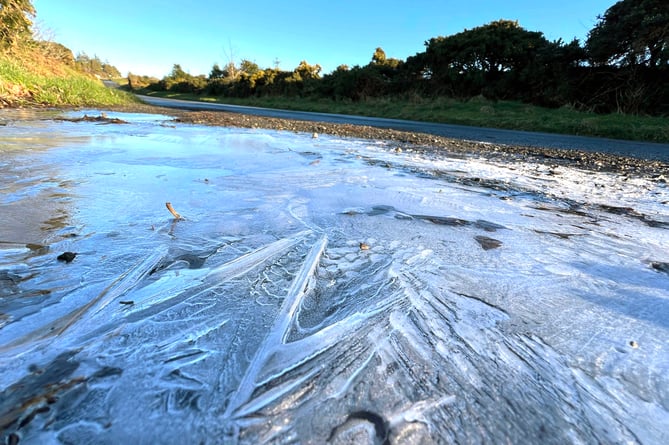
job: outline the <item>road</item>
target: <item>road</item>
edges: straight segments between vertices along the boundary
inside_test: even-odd
[[[394,119],[323,113],[295,111],[181,100],[143,96],[138,97],[146,103],[157,106],[199,111],[223,111],[269,117],[322,122],[361,125],[405,131],[427,133],[451,138],[500,144],[567,149],[576,149],[593,152],[600,152],[643,159],[669,162],[669,144],[652,143],[545,133],[498,129]]]

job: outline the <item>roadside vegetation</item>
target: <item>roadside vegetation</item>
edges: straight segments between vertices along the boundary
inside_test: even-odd
[[[82,53],[75,57],[69,49],[57,43],[37,40],[33,36],[31,28],[34,9],[29,0],[0,0],[0,107],[35,106],[107,106],[124,105],[137,102],[136,98],[128,92],[106,88],[99,78],[121,77],[117,69],[95,57],[91,58]]]
[[[4,54],[0,55],[0,108],[10,106],[108,106],[121,105],[138,102],[136,98],[127,92],[115,89],[106,88],[99,79],[88,74],[84,73],[61,61],[52,59],[49,55],[45,55],[39,47],[25,47],[10,55]]]
[[[262,68],[249,59],[231,60],[225,65],[214,64],[209,75],[191,75],[178,64],[161,79],[130,73],[125,78],[110,64],[84,54],[75,55],[63,45],[34,38],[32,23],[35,12],[30,0],[0,0],[0,106],[109,106],[133,103],[137,99],[123,90],[150,95],[297,110],[370,116],[638,140],[669,142],[669,4],[664,0],[620,0],[603,13],[585,41],[549,41],[542,32],[526,30],[516,21],[499,20],[451,35],[434,37],[425,42],[425,50],[403,60],[388,57],[382,48],[376,48],[366,66],[340,66],[330,73],[323,74],[321,66],[303,61],[293,70],[282,70],[278,66]],[[122,89],[105,88],[99,79],[114,79]]]
[[[274,67],[262,68],[250,60],[232,61],[222,67],[215,63],[208,76],[188,74],[178,63],[162,80],[132,74],[128,76],[128,88],[146,94],[301,110],[367,115],[453,123],[665,142],[669,140],[669,4],[665,0],[621,0],[605,11],[584,42],[549,41],[541,32],[526,30],[515,21],[499,20],[452,35],[432,38],[425,42],[425,50],[404,60],[388,57],[382,48],[375,49],[367,66],[342,66],[323,76],[321,66],[303,61],[291,72]]]
[[[492,101],[481,96],[465,100],[449,98],[399,97],[368,98],[360,101],[332,100],[323,98],[266,96],[243,98],[208,96],[203,94],[145,91],[150,96],[280,109],[377,117],[517,130],[531,131],[656,142],[669,142],[669,123],[666,117],[632,115],[616,113],[600,114],[576,110],[568,106],[553,109],[514,101]]]

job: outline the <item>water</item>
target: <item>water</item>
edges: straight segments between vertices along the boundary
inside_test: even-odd
[[[4,440],[14,433],[23,443],[557,443],[668,443],[669,437],[669,191],[662,178],[632,177],[543,164],[491,162],[477,156],[423,155],[380,142],[270,131],[175,125],[165,116],[113,114],[130,122],[122,125],[52,120],[58,114],[10,111],[0,115],[0,259],[0,426]],[[78,254],[70,264],[56,259],[64,251]],[[164,207],[168,201],[184,218],[177,221]]]

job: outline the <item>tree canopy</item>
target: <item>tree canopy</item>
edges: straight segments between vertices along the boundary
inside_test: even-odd
[[[667,43],[669,4],[664,0],[622,0],[607,10],[590,34],[585,47],[576,38],[570,42],[548,40],[542,32],[526,30],[516,21],[502,19],[448,36],[434,37],[425,42],[425,50],[409,57],[405,61],[389,57],[381,46],[375,49],[367,66],[340,65],[332,72],[321,77],[321,67],[303,61],[293,71],[281,71],[278,67],[261,69],[258,65],[245,59],[238,67],[231,63],[224,69],[215,64],[208,79],[169,75],[160,83],[168,88],[233,97],[243,97],[272,95],[326,97],[337,100],[363,100],[367,98],[403,95],[447,96],[466,100],[480,95],[493,100],[518,100],[543,106],[558,107],[566,105],[598,112],[616,112],[660,114],[669,112],[668,51]],[[181,82],[174,82],[175,77],[181,77]]]
[[[115,78],[122,77],[118,69],[107,62],[103,62],[97,55],[91,58],[84,52],[78,54],[74,62],[78,70],[102,78]]]
[[[480,72],[493,77],[499,73],[521,68],[529,64],[536,55],[538,50],[549,44],[541,32],[527,31],[520,26],[517,21],[499,20],[483,26],[461,32],[451,36],[433,38],[426,42],[427,61],[430,69],[435,76],[439,77],[455,70],[460,73],[469,72]]]
[[[433,88],[451,95],[469,97],[482,94],[495,98],[520,98],[525,99],[535,96],[538,91],[545,91],[548,86],[554,91],[549,94],[556,94],[558,77],[564,81],[565,70],[578,64],[583,57],[575,48],[579,47],[577,41],[566,45],[560,40],[553,42],[548,41],[541,32],[527,30],[521,27],[517,21],[500,20],[446,37],[437,37],[425,42],[426,50],[423,55],[419,55],[407,62],[418,72],[429,81]],[[555,102],[552,98],[542,102]]]
[[[669,64],[669,2],[665,0],[622,0],[610,7],[599,19],[598,23],[589,33],[586,45],[590,58],[594,64],[613,64],[625,66],[644,65],[654,67]]]
[[[466,99],[481,95],[490,99],[508,99],[555,107],[566,105],[602,112],[669,114],[669,0],[620,0],[599,16],[584,45],[575,39],[568,43],[548,40],[542,32],[526,30],[516,21],[501,19],[451,35],[432,38],[425,42],[425,50],[403,60],[389,57],[381,46],[375,49],[368,64],[364,66],[341,65],[334,71],[323,76],[321,66],[303,61],[291,71],[280,70],[277,61],[274,67],[262,68],[248,58],[237,64],[232,59],[224,67],[214,64],[208,76],[192,76],[178,64],[160,82],[134,75],[132,85],[181,92],[237,97],[272,95],[328,97],[337,100],[362,100],[369,97],[408,95],[445,96]],[[24,42],[39,48],[46,54],[80,70],[97,76],[112,77],[119,75],[118,70],[96,56],[92,58],[82,53],[73,58],[71,51],[59,44],[33,41],[31,31],[35,10],[30,0],[0,0],[0,48],[12,50]]]

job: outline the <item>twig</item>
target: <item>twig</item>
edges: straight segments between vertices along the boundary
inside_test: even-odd
[[[166,202],[166,206],[169,212],[178,220],[184,219],[179,213],[175,211],[170,202]]]

